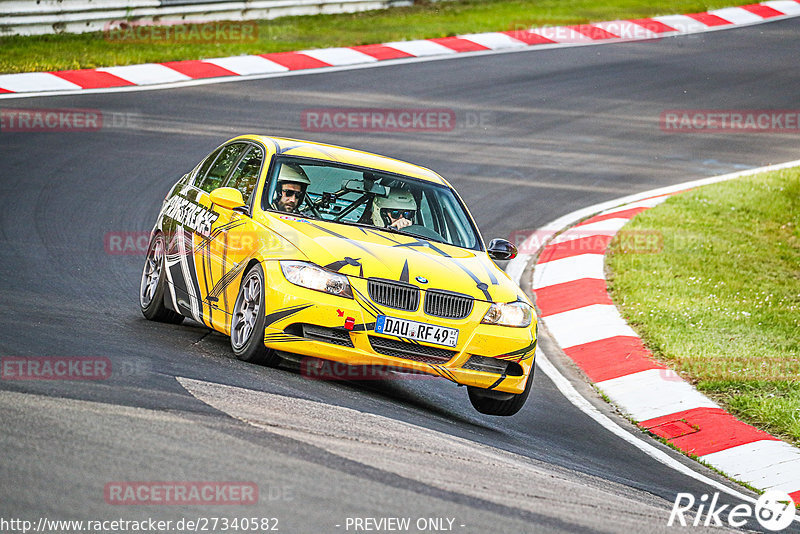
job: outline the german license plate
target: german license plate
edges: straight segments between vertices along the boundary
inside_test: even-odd
[[[428,343],[440,345],[453,348],[457,345],[458,335],[458,329],[428,324],[380,315],[376,319],[375,332]]]

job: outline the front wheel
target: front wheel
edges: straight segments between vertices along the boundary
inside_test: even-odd
[[[263,269],[260,264],[255,264],[243,277],[238,295],[234,306],[231,324],[231,343],[232,349],[237,358],[243,361],[271,366],[275,366],[280,361],[280,357],[272,350],[267,348],[264,344],[265,318],[265,286]]]
[[[166,245],[163,234],[157,233],[150,242],[141,278],[139,298],[141,311],[146,318],[150,320],[178,324],[182,322],[184,317],[176,312],[167,308],[164,303],[164,294],[166,289],[165,258]]]
[[[532,386],[534,373],[534,367],[532,367],[527,380],[525,388],[522,393],[518,394],[506,393],[488,390],[472,386],[468,386],[468,393],[470,401],[474,408],[479,412],[487,415],[502,416],[510,416],[518,413],[525,403],[529,395]]]

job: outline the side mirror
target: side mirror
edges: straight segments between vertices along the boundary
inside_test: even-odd
[[[223,187],[212,190],[210,194],[211,201],[215,204],[227,209],[234,210],[238,208],[246,207],[243,197],[240,191],[234,188],[226,187]]]
[[[515,245],[504,239],[497,238],[490,241],[487,251],[489,257],[495,260],[510,260],[517,256],[518,251]]]

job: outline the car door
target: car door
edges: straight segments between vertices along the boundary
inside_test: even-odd
[[[254,143],[248,143],[222,180],[213,184],[222,187],[230,187],[240,191],[247,207],[241,210],[230,210],[214,204],[209,200],[210,208],[217,216],[208,236],[202,236],[197,245],[196,261],[198,268],[198,279],[202,280],[199,290],[202,297],[204,322],[209,326],[228,334],[230,327],[230,316],[238,290],[238,286],[244,269],[257,252],[260,241],[258,228],[250,216],[255,193],[266,161],[264,148]]]
[[[212,152],[198,167],[195,174],[167,199],[162,210],[162,227],[167,241],[166,272],[170,297],[177,312],[203,323],[206,312],[201,288],[206,283],[204,271],[202,267],[202,248],[208,245],[213,225],[221,214],[217,211],[213,210],[208,192],[219,186],[226,178],[247,148],[247,143],[238,142],[225,145]]]

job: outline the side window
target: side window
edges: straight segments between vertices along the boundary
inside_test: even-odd
[[[214,162],[223,148],[219,148],[213,152],[203,161],[195,168],[195,171],[193,183],[198,184],[200,183],[210,167]]]
[[[234,143],[223,148],[216,159],[210,167],[208,171],[202,178],[198,185],[200,189],[209,192],[221,186],[226,176],[238,159],[241,154],[247,146],[245,143]]]
[[[226,184],[227,187],[231,187],[239,190],[242,194],[245,203],[248,203],[255,187],[264,158],[263,153],[260,147],[252,146],[240,161],[232,173]]]

